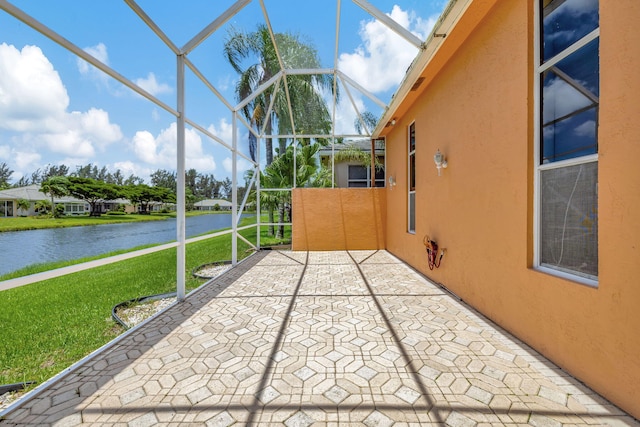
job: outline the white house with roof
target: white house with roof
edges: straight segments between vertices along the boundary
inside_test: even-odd
[[[31,216],[36,214],[35,207],[37,202],[45,200],[50,201],[52,197],[40,191],[40,185],[30,185],[28,186],[0,190],[0,217],[8,217]],[[69,196],[62,197],[54,197],[54,204],[63,204],[67,215],[76,215],[88,213],[90,209],[89,204],[82,200]],[[29,209],[24,209],[18,208],[18,200],[26,200],[29,204]]]
[[[319,156],[321,163],[327,167],[331,167],[332,161],[332,156],[336,157],[334,164],[334,179],[335,187],[340,188],[345,188],[372,187],[372,169],[370,164],[363,164],[358,153],[369,155],[373,144],[378,165],[383,165],[374,167],[375,187],[385,187],[385,149],[384,140],[375,140],[372,145],[372,139],[360,139],[338,144],[330,145],[323,147],[319,150]]]
[[[195,210],[206,211],[224,210],[227,211],[231,210],[232,206],[232,203],[226,200],[222,199],[207,199],[195,203],[194,206]],[[219,209],[215,209],[217,205]]]

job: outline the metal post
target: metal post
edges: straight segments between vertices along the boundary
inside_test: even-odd
[[[370,174],[370,187],[372,188],[376,187],[375,179],[375,175],[376,171],[375,168],[376,154],[375,139],[371,138],[371,153]]]
[[[256,218],[257,234],[256,247],[260,250],[261,230],[261,205],[260,201],[261,197],[261,168],[260,164],[261,158],[261,140],[264,138],[260,138],[257,140],[256,163],[257,163],[256,172],[258,175],[256,178]]]
[[[237,211],[238,206],[237,199],[237,140],[238,136],[237,121],[237,111],[234,111],[232,119],[232,148],[233,146],[232,155],[232,265],[235,266],[238,260],[237,253],[238,228],[237,219],[238,212]]]
[[[177,55],[177,109],[179,114],[177,118],[177,213],[176,218],[177,238],[178,245],[177,250],[176,275],[177,273],[177,301],[183,301],[186,293],[185,288],[186,256],[186,229],[185,225],[186,221],[185,213],[186,209],[185,196],[185,93],[184,77],[185,71],[184,55]]]

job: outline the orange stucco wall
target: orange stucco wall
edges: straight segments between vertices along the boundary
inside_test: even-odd
[[[387,249],[435,281],[440,282],[489,317],[634,416],[640,418],[640,166],[640,77],[640,34],[635,27],[640,20],[640,3],[636,0],[600,1],[601,92],[599,124],[599,286],[594,288],[533,270],[533,254],[533,1],[473,1],[474,20],[460,23],[468,35],[462,44],[443,44],[440,54],[448,60],[429,72],[416,101],[402,107],[395,126],[387,134],[386,173],[395,177],[398,184],[387,192]],[[416,129],[416,234],[407,233],[407,128],[414,120]],[[440,268],[429,272],[422,238],[428,234],[448,250]],[[449,165],[439,178],[432,159],[438,148],[446,155]]]
[[[294,189],[292,193],[292,215],[293,219],[292,232],[292,250],[352,250],[385,249],[386,208],[385,204],[386,194],[383,188],[355,189],[340,188],[330,189],[309,188],[311,189]]]

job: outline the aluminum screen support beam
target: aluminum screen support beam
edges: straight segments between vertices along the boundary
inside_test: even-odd
[[[366,0],[354,0],[352,1],[383,24],[420,50],[424,47],[424,42],[412,33],[400,25],[398,23],[382,12]]]
[[[237,265],[238,260],[237,253],[238,227],[237,190],[237,161],[238,157],[237,155],[238,127],[237,122],[238,112],[234,110],[232,118],[232,144],[233,148],[232,153],[232,266]]]
[[[341,0],[337,0],[335,31],[335,46],[334,51],[333,76],[332,116],[331,129],[331,188],[335,188],[335,145],[336,125],[335,127],[336,120],[338,97],[338,77],[337,73],[339,53],[339,42],[341,15]]]
[[[179,115],[175,110],[136,84],[132,82],[113,69],[45,25],[15,6],[5,0],[0,0],[0,8],[15,18],[74,54],[94,66],[119,82],[155,104],[169,113],[176,116]]]
[[[216,19],[208,25],[189,41],[185,44],[181,50],[182,54],[188,54],[230,19],[234,16],[243,8],[253,0],[238,0],[229,8]]]
[[[345,81],[355,88],[383,109],[387,109],[387,104],[378,98],[358,83],[347,75],[340,71],[337,71],[338,75]]]
[[[125,0],[125,2],[162,41],[172,50],[174,54],[178,55],[180,52],[178,48],[170,39],[160,28],[137,3],[133,0]]]
[[[184,55],[177,55],[177,80],[176,84],[177,94],[177,109],[179,113],[177,120],[177,150],[176,154],[177,166],[177,209],[176,222],[177,240],[178,244],[177,251],[176,271],[177,277],[177,301],[184,301],[186,293],[185,285],[186,259],[186,218],[185,187],[186,180],[185,175],[185,81],[185,66]]]

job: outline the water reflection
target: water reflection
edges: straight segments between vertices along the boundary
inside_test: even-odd
[[[118,250],[128,249],[142,245],[166,243],[176,240],[176,219],[169,219],[162,221],[156,221],[63,228],[0,233],[0,276],[36,263],[69,260],[98,255]],[[186,236],[190,237],[231,226],[231,214],[215,214],[190,217],[186,218]]]

